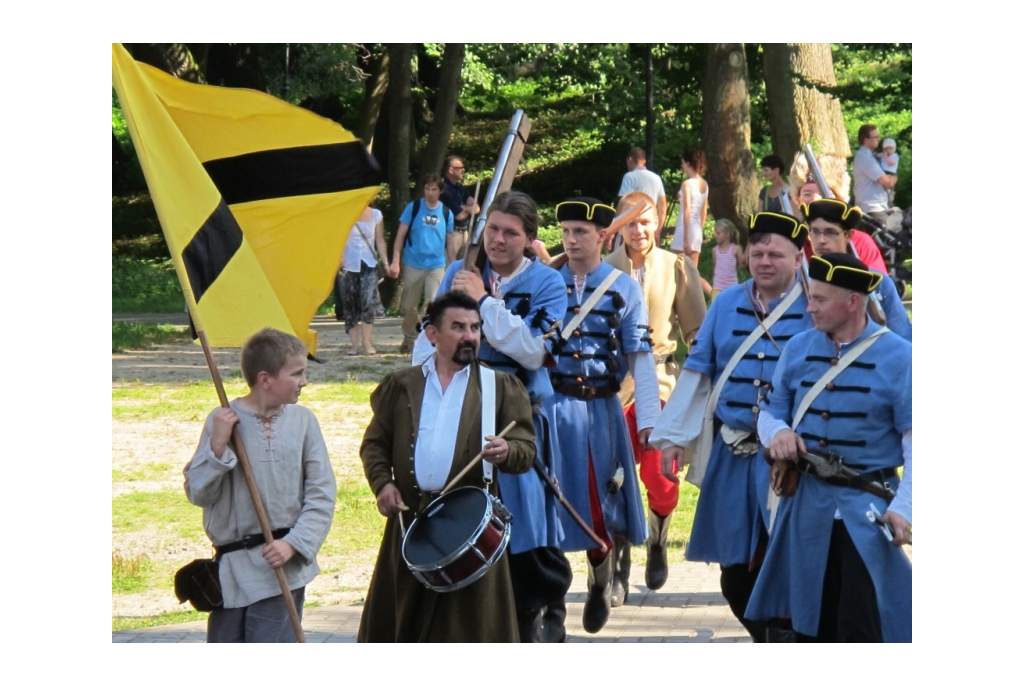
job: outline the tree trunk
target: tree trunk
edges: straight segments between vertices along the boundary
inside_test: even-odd
[[[206,76],[209,84],[221,86],[239,88],[247,88],[267,93],[267,82],[257,52],[251,44],[227,43],[212,43],[209,49],[206,65]],[[284,50],[282,45],[281,50],[281,69],[284,70]]]
[[[207,83],[204,75],[189,49],[185,44],[125,44],[136,61],[148,64],[164,71],[180,79],[195,83]]]
[[[391,197],[391,209],[397,219],[409,201],[410,137],[411,112],[412,44],[399,43],[389,45],[390,62],[389,67],[389,86],[388,90],[389,110],[388,179]]]
[[[706,177],[709,188],[709,213],[717,219],[729,218],[742,230],[746,223],[745,219],[756,209],[757,193],[760,184],[756,166],[750,148],[751,125],[747,65],[743,44],[712,44],[707,47],[707,70],[703,87],[703,136],[708,166]]]
[[[377,55],[371,56],[369,60],[369,70],[370,74],[366,82],[365,96],[361,106],[359,119],[354,134],[372,151],[375,130],[389,82],[389,54],[385,51]]]
[[[654,101],[654,76],[652,44],[644,44],[643,51],[645,62],[645,116],[646,123],[645,150],[649,167],[656,167],[654,155],[655,122]]]
[[[813,141],[815,152],[848,158],[851,154],[839,99],[828,91],[835,88],[836,81],[830,44],[764,44],[764,75],[773,149],[788,165],[804,144]]]
[[[437,98],[426,149],[423,154],[420,167],[425,174],[440,171],[448,147],[461,89],[461,71],[465,54],[465,44],[446,43],[442,59]]]
[[[131,185],[129,181],[129,172],[132,162],[129,156],[120,145],[115,134],[112,133],[112,192],[113,196],[125,195],[135,190]]]

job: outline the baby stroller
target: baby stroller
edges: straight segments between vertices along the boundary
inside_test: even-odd
[[[890,209],[888,224],[884,226],[864,214],[858,228],[872,236],[878,246],[887,267],[888,273],[895,283],[900,298],[905,297],[906,287],[912,280],[912,206],[905,211],[895,208]]]

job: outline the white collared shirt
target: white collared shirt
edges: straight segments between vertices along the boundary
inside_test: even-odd
[[[436,354],[430,356],[422,365],[425,383],[414,456],[415,474],[419,488],[425,492],[436,492],[444,488],[453,463],[457,434],[470,373],[470,365],[455,373],[446,390],[442,390],[435,363]]]

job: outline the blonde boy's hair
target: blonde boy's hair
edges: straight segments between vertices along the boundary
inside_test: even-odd
[[[265,371],[272,376],[276,376],[286,364],[290,356],[299,355],[306,356],[308,352],[305,344],[296,336],[268,327],[257,332],[247,339],[241,351],[241,370],[248,386],[252,387],[256,384],[259,373]]]

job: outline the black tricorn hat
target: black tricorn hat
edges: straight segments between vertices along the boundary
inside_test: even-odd
[[[751,216],[749,223],[749,234],[768,233],[780,235],[792,241],[798,248],[802,248],[808,237],[808,226],[791,215],[772,212],[761,212]]]
[[[857,227],[861,220],[862,212],[858,207],[852,206],[838,199],[821,199],[810,203],[801,205],[801,210],[809,224],[816,219],[823,219],[828,222],[842,227],[846,231]]]
[[[875,290],[883,280],[883,274],[869,270],[865,264],[852,255],[844,253],[827,253],[820,256],[812,256],[808,265],[809,278],[854,291],[866,294]]]
[[[593,197],[579,197],[559,203],[556,207],[556,217],[559,222],[575,220],[595,223],[599,229],[608,227],[616,216],[616,212],[614,208]]]

